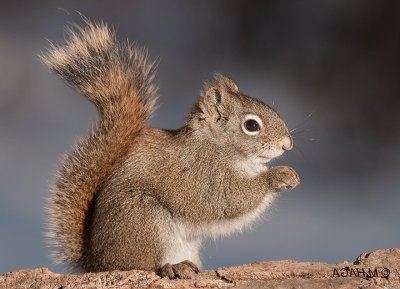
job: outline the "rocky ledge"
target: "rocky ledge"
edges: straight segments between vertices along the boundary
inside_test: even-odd
[[[178,280],[172,280],[161,278],[152,272],[135,270],[131,271],[117,271],[76,275],[63,275],[54,273],[45,268],[35,269],[28,269],[7,273],[0,277],[0,288],[60,288],[64,289],[71,288],[209,288],[225,288],[229,287],[244,288],[376,288],[400,288],[400,249],[387,249],[361,254],[354,263],[345,261],[337,264],[332,264],[313,262],[300,262],[291,260],[258,262],[252,264],[219,268],[215,271],[201,271],[194,279]]]

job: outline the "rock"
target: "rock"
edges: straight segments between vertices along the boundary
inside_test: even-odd
[[[400,288],[400,249],[388,249],[384,250],[378,250],[371,253],[362,253],[354,263],[346,262],[331,264],[315,262],[300,262],[291,260],[256,262],[252,264],[219,268],[215,271],[202,271],[192,279],[182,280],[171,280],[157,276],[154,272],[136,270],[128,271],[116,271],[96,273],[89,273],[81,275],[65,275],[54,273],[45,268],[29,269],[6,273],[0,277],[0,289],[23,288],[58,288],[62,289],[77,288],[177,288],[304,288],[364,288],[368,289],[381,288]]]

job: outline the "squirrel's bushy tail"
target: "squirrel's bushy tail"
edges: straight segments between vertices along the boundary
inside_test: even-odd
[[[154,110],[156,99],[157,89],[152,83],[155,63],[148,60],[147,52],[131,45],[127,42],[121,44],[117,41],[115,31],[103,23],[92,23],[85,19],[86,25],[82,27],[74,26],[67,28],[67,37],[63,45],[57,45],[51,44],[49,49],[40,56],[43,63],[86,97],[97,107],[100,115],[100,120],[90,132],[86,140],[80,141],[74,148],[72,154],[65,157],[55,185],[51,192],[48,211],[49,215],[49,230],[47,235],[51,245],[56,248],[54,255],[56,262],[67,262],[75,270],[91,271],[91,267],[87,260],[90,228],[86,224],[90,222],[90,207],[97,191],[116,165],[124,156],[133,140],[144,126]]]

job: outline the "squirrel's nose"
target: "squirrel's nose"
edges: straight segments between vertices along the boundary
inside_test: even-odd
[[[291,150],[293,146],[293,141],[291,137],[289,136],[285,136],[281,141],[281,146],[283,150]]]

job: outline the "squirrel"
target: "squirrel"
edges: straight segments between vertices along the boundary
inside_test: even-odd
[[[285,166],[267,167],[267,163],[293,147],[293,140],[285,123],[273,109],[259,100],[242,94],[232,79],[217,73],[211,80],[205,83],[199,99],[187,117],[186,123],[177,130],[164,130],[146,126],[156,107],[158,88],[153,84],[156,62],[150,59],[147,50],[131,43],[118,41],[115,29],[102,22],[95,22],[85,19],[85,25],[74,24],[66,28],[66,37],[63,44],[51,44],[40,56],[42,62],[96,106],[100,119],[89,132],[87,138],[78,142],[70,154],[65,156],[48,200],[48,240],[55,249],[53,254],[57,263],[65,263],[74,272],[95,272],[113,270],[153,270],[163,277],[176,278],[191,278],[198,272],[201,265],[199,254],[202,240],[208,236],[220,236],[239,230],[258,219],[274,200],[280,191],[296,187],[301,180],[293,168]]]

